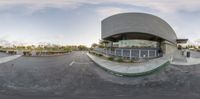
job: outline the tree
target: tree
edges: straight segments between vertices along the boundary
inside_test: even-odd
[[[28,50],[32,50],[32,46],[28,46],[26,47]]]
[[[180,45],[178,45],[178,50],[181,50],[182,48],[182,46]],[[187,46],[186,47],[187,49]]]
[[[72,51],[72,50],[71,46],[63,46],[63,50],[68,52],[71,51]]]
[[[35,49],[42,51],[44,49],[43,45],[37,45],[39,46]]]
[[[94,48],[98,47],[98,44],[94,43],[93,43],[91,47]]]
[[[19,50],[23,50],[27,47],[23,46],[17,46],[16,48]]]
[[[78,48],[78,50],[84,51],[82,50],[88,50],[88,48],[87,47],[83,45],[79,45]]]
[[[109,44],[109,41],[105,40],[100,40],[99,45],[100,48],[104,48],[108,46],[107,45]]]
[[[32,49],[35,49],[37,47],[35,45],[31,45]]]

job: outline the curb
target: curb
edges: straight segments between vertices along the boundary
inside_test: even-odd
[[[98,63],[92,59],[89,55],[89,54],[92,55],[89,53],[87,53],[87,55],[94,63],[98,65],[98,67],[99,67],[112,74],[118,76],[132,77],[143,76],[151,74],[157,72],[166,66],[170,64],[170,61],[168,61],[164,63],[158,67],[154,69],[148,71],[137,73],[125,73],[114,71],[110,69],[106,68],[102,66],[100,66],[102,65]]]

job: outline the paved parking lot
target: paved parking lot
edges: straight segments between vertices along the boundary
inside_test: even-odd
[[[188,66],[176,66],[170,65],[160,71],[148,76],[136,77],[132,78],[115,76],[108,73],[100,68],[94,63],[89,59],[85,52],[73,52],[66,55],[61,56],[47,57],[26,57],[22,56],[12,61],[6,63],[0,64],[0,99],[67,99],[65,98],[74,99],[89,99],[87,98],[96,99],[134,99],[178,99],[176,98],[185,99],[200,99],[200,65]]]
[[[9,56],[11,55],[1,52],[0,53],[0,58],[8,56]]]

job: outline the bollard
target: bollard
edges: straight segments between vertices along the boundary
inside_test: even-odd
[[[190,53],[191,52],[187,51],[187,55],[185,55],[189,58],[190,57]]]

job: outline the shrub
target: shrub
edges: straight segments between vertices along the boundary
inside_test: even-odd
[[[91,52],[91,54],[96,55],[96,53],[95,52]]]
[[[109,60],[113,61],[115,59],[112,57],[108,57],[108,61]]]
[[[117,58],[116,61],[119,62],[123,62],[123,59],[121,58]]]
[[[91,51],[90,52],[88,52],[92,54],[100,57],[103,56],[102,54]]]
[[[103,55],[99,53],[95,53],[97,57],[98,56],[101,57],[102,55],[103,57]]]

